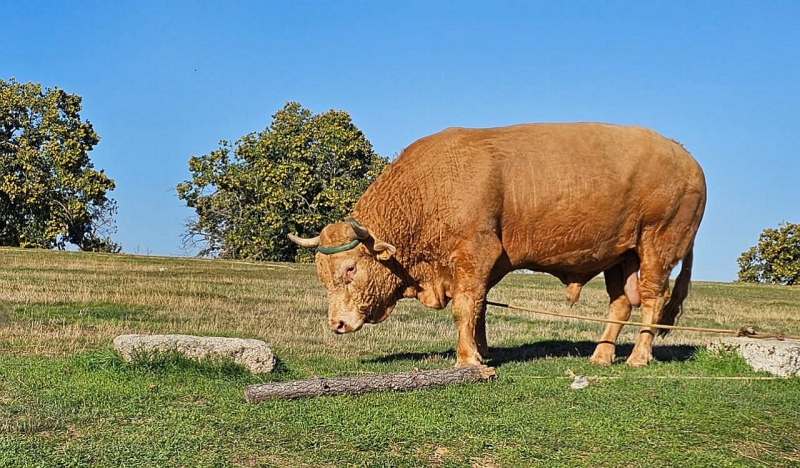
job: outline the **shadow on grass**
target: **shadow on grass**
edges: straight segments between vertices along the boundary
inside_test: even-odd
[[[534,343],[505,347],[490,347],[487,365],[498,366],[511,362],[522,362],[552,357],[590,357],[598,343],[590,341],[579,341],[547,340]],[[655,345],[652,350],[656,360],[664,362],[678,362],[687,361],[697,351],[698,347],[687,345]],[[451,349],[443,352],[423,352],[419,353],[411,352],[398,353],[370,359],[363,362],[371,363],[387,363],[406,360],[422,360],[434,358],[449,359],[455,359],[455,351]],[[624,360],[631,352],[634,344],[619,344],[616,348],[616,354],[619,360]]]

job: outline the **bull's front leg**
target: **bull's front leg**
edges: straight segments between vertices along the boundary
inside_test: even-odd
[[[476,366],[481,364],[481,357],[476,340],[476,328],[485,296],[485,285],[482,289],[476,285],[470,288],[458,291],[454,295],[451,312],[458,332],[458,340],[456,350],[457,361],[456,367]]]
[[[486,298],[490,273],[497,259],[502,254],[502,246],[497,236],[487,235],[462,246],[454,256],[454,292],[451,312],[458,332],[458,341],[456,349],[457,367],[476,366],[481,364],[482,354],[486,358],[487,348],[485,321]]]

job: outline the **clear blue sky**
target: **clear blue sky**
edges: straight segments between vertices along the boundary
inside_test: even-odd
[[[647,126],[684,143],[705,169],[709,191],[708,205],[695,250],[695,279],[725,281],[735,279],[737,255],[755,243],[761,230],[783,220],[800,223],[800,2],[627,2],[428,2],[23,2],[4,9],[0,40],[0,77],[60,87],[84,97],[83,117],[93,123],[102,140],[92,153],[93,162],[117,181],[119,240],[126,251],[179,256],[183,221],[192,214],[176,197],[174,186],[188,177],[187,158],[214,150],[220,139],[234,140],[248,132],[262,130],[285,101],[294,100],[318,113],[332,108],[349,111],[379,153],[390,157],[418,138],[450,126],[485,127],[527,122],[596,121]]]

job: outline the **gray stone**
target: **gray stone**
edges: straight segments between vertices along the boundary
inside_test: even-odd
[[[800,340],[757,339],[744,337],[731,337],[721,339],[712,343],[708,346],[711,351],[735,351],[742,356],[755,371],[765,371],[775,375],[783,377],[800,376]]]
[[[272,371],[275,365],[275,357],[267,344],[260,340],[250,339],[180,335],[119,335],[114,340],[114,350],[128,362],[160,353],[174,351],[192,360],[213,359],[231,360],[235,363],[244,366],[252,373],[268,373]]]

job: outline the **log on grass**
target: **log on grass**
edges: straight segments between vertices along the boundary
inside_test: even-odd
[[[304,380],[260,384],[248,386],[244,391],[245,398],[248,403],[253,403],[271,399],[291,399],[348,394],[355,395],[374,392],[389,391],[393,392],[416,390],[440,386],[485,381],[491,379],[495,374],[494,368],[485,366],[415,371],[410,372],[333,378],[319,378]]]

